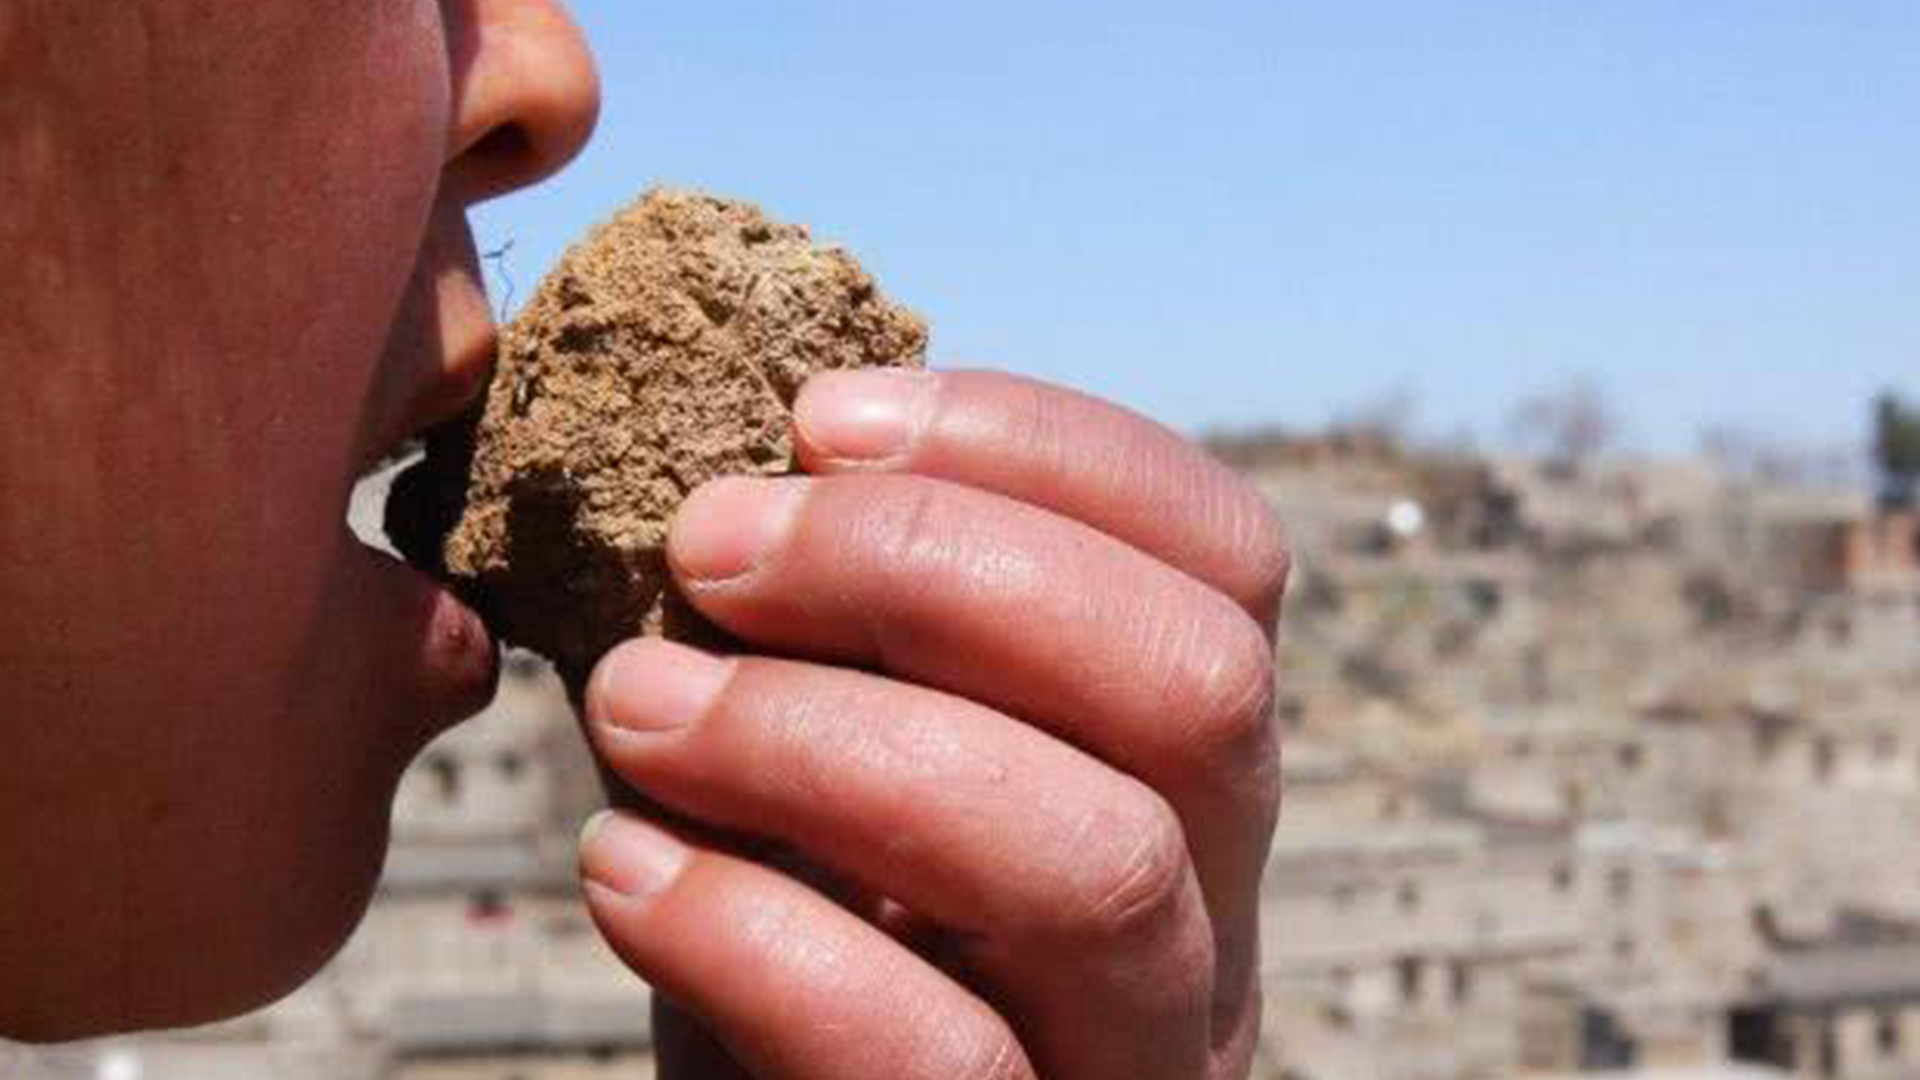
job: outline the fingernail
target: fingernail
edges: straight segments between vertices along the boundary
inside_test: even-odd
[[[658,638],[642,638],[622,644],[602,659],[590,680],[587,695],[589,716],[594,722],[633,732],[661,732],[689,726],[705,715],[729,678],[732,664],[692,648]]]
[[[683,504],[671,528],[668,553],[675,568],[684,576],[701,583],[717,583],[740,577],[757,568],[785,539],[793,525],[808,487],[805,478],[762,479],[726,478],[701,487]]]
[[[581,870],[585,880],[629,899],[646,899],[666,889],[687,862],[687,848],[671,835],[633,815],[609,810],[596,814],[583,827],[580,840]]]
[[[903,455],[910,447],[938,377],[924,371],[875,369],[829,371],[808,380],[796,404],[796,420],[803,439],[829,458],[858,461],[878,461]]]

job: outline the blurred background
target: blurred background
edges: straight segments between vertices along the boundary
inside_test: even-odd
[[[1913,282],[1920,278],[1920,15],[1909,2],[1702,0],[1681,4],[1621,2],[1097,2],[926,4],[719,2],[683,6],[585,0],[574,4],[603,61],[607,108],[598,139],[574,168],[542,189],[482,210],[478,230],[525,292],[572,238],[654,182],[747,197],[854,250],[892,292],[930,315],[946,363],[1015,367],[1113,397],[1189,430],[1254,425],[1324,426],[1389,397],[1406,398],[1427,434],[1499,442],[1515,402],[1583,374],[1619,403],[1624,441],[1646,451],[1691,452],[1704,428],[1740,427],[1805,448],[1858,447],[1867,398],[1889,384],[1920,392]]]
[[[852,249],[892,294],[932,320],[936,364],[1008,367],[1116,399],[1191,433],[1255,479],[1293,529],[1299,565],[1283,634],[1279,718],[1287,733],[1288,804],[1266,881],[1268,1018],[1257,1080],[1504,1080],[1572,1074],[1653,1078],[1920,1077],[1920,536],[1912,506],[1920,454],[1920,11],[1911,1],[1617,0],[890,4],[575,0],[605,70],[606,111],[595,146],[564,177],[475,214],[497,302],[510,314],[570,241],[655,182],[749,198]],[[343,1077],[521,1080],[652,1075],[644,990],[597,943],[574,896],[572,836],[597,792],[564,703],[538,662],[513,657],[496,707],[432,748],[405,782],[385,884],[362,934],[319,980],[276,1008],[214,1029],[71,1048],[45,1068],[90,1080]],[[356,514],[377,521],[378,484],[362,491]]]

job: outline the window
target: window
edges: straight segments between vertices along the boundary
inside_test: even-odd
[[[1472,991],[1472,970],[1467,961],[1463,959],[1456,959],[1451,962],[1449,969],[1450,992],[1452,1000],[1455,1004],[1463,1004],[1470,998]]]
[[[561,940],[570,940],[586,937],[593,927],[588,919],[575,914],[564,913],[551,917],[545,924],[546,932],[550,937]]]
[[[1561,790],[1562,804],[1566,813],[1573,817],[1579,817],[1584,815],[1586,811],[1586,792],[1584,786],[1574,780],[1563,783]]]
[[[1615,866],[1608,871],[1608,895],[1616,902],[1625,901],[1631,896],[1633,883],[1632,870],[1625,866]]]
[[[1483,578],[1469,580],[1465,587],[1465,595],[1475,615],[1483,620],[1499,613],[1503,598],[1501,587],[1497,581]]]
[[[1893,1012],[1881,1012],[1876,1018],[1876,1043],[1882,1055],[1890,1057],[1897,1056],[1901,1048],[1901,1034],[1898,1014]]]
[[[458,800],[460,791],[459,765],[449,756],[444,754],[431,754],[425,760],[424,765],[438,795],[443,803],[452,803]]]
[[[504,895],[496,890],[482,888],[468,896],[467,914],[470,922],[500,922],[510,917],[512,910],[511,904]]]
[[[1837,759],[1837,748],[1833,739],[1823,736],[1814,740],[1812,748],[1812,766],[1816,779],[1823,781],[1830,780],[1835,770]]]
[[[1401,883],[1397,891],[1397,902],[1402,914],[1413,914],[1419,910],[1422,899],[1421,889],[1417,882],[1409,881]]]
[[[1297,729],[1303,726],[1307,715],[1306,705],[1300,698],[1288,696],[1280,699],[1276,706],[1276,716],[1283,726],[1289,729]]]
[[[1403,1002],[1409,1004],[1415,1003],[1419,1000],[1421,977],[1421,961],[1416,957],[1407,956],[1397,960],[1395,966],[1399,994]]]
[[[1554,864],[1551,870],[1551,881],[1555,892],[1564,894],[1571,891],[1574,883],[1574,875],[1571,866],[1563,862]]]
[[[1344,1028],[1350,1026],[1352,1021],[1351,1008],[1353,984],[1353,972],[1345,967],[1337,967],[1332,972],[1332,999],[1328,1007],[1328,1020],[1336,1027]]]
[[[1617,749],[1616,753],[1619,766],[1623,771],[1632,772],[1638,771],[1644,763],[1644,749],[1642,745],[1636,742],[1628,742],[1620,745]]]

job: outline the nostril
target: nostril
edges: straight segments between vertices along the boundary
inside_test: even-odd
[[[443,0],[449,53],[450,108],[445,179],[450,191],[467,206],[531,185],[556,172],[575,156],[590,134],[599,107],[598,78],[587,46],[559,0]]]
[[[524,127],[516,123],[508,123],[493,128],[469,149],[468,154],[489,176],[509,178],[534,168],[536,151],[534,142]]]

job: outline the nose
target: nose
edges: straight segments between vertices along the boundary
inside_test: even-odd
[[[532,184],[557,172],[577,155],[594,129],[600,106],[599,80],[593,57],[577,24],[558,0],[443,0],[449,46],[453,115],[445,182],[464,202],[475,203]]]

